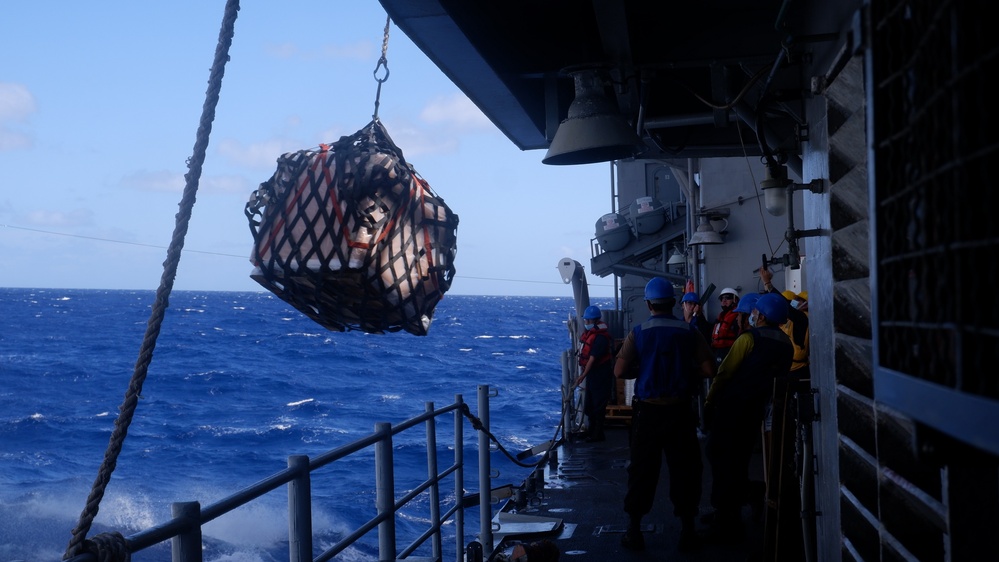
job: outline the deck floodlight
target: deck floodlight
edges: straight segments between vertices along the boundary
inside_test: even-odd
[[[634,157],[644,145],[634,128],[625,120],[605,94],[603,82],[595,69],[571,72],[575,86],[575,97],[568,109],[567,117],[559,126],[542,163],[552,165],[571,165],[603,162]]]
[[[687,246],[708,245],[724,244],[723,236],[713,228],[707,217],[701,217],[696,231],[691,237]]]
[[[669,258],[666,263],[669,265],[681,265],[686,263],[686,259],[682,253],[678,249],[674,248]]]

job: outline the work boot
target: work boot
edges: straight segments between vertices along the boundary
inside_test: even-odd
[[[643,534],[640,527],[629,527],[622,538],[621,543],[624,548],[635,551],[641,551],[645,549],[645,543]]]
[[[641,516],[629,514],[629,526],[622,538],[621,543],[626,549],[637,551],[641,551],[645,549],[645,543],[643,534],[641,528]]]
[[[701,546],[701,539],[696,530],[693,516],[682,518],[682,526],[677,548],[681,552],[687,552],[695,550]]]
[[[716,544],[735,544],[743,540],[745,534],[744,525],[741,519],[741,513],[737,510],[727,510],[716,510],[714,519],[708,529],[706,540],[711,543]]]

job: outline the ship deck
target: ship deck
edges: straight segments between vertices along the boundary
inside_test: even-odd
[[[681,522],[673,515],[669,495],[668,469],[664,462],[653,510],[642,521],[646,544],[645,550],[637,552],[624,548],[620,542],[629,520],[623,510],[623,498],[627,488],[627,467],[629,452],[627,424],[618,424],[607,427],[605,442],[590,443],[571,437],[560,445],[544,471],[544,485],[536,484],[522,509],[513,509],[514,500],[508,506],[507,513],[514,513],[511,526],[501,523],[494,559],[506,558],[512,562],[517,562],[513,555],[516,545],[549,539],[558,547],[560,562],[651,560],[702,561],[754,561],[762,559],[764,530],[763,513],[754,514],[748,506],[742,510],[747,535],[741,543],[724,545],[703,541],[698,549],[680,553],[677,548]],[[709,501],[711,483],[709,465],[705,459],[702,498],[698,529],[707,530],[707,524],[700,518],[712,511]],[[762,455],[756,454],[751,465],[759,471],[750,478],[762,480],[763,470]],[[526,562],[553,562],[547,557],[538,561],[535,556]],[[706,437],[700,435],[702,455]],[[532,476],[539,481],[541,469]],[[533,529],[529,523],[532,519],[538,523]],[[508,528],[513,531],[508,536],[502,533]],[[533,486],[529,482],[525,486],[530,492]]]

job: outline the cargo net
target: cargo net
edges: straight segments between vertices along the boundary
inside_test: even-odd
[[[330,145],[320,145],[319,151],[305,150],[281,155],[275,174],[252,193],[245,210],[254,238],[251,278],[327,329],[340,332],[354,330],[378,334],[403,330],[415,335],[427,335],[435,307],[453,282],[458,218],[404,159],[401,152],[377,118],[361,130]]]

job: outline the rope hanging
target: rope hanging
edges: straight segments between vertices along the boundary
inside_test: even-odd
[[[390,17],[387,17],[384,29],[381,55],[373,72],[374,77],[377,83],[376,97],[374,105],[374,112],[372,118],[373,122],[378,120],[378,111],[380,103],[380,96],[382,84],[387,81],[390,73],[388,68],[387,55],[388,42],[389,38],[390,21]],[[384,76],[380,77],[378,75],[379,69],[384,69]]]
[[[239,0],[227,0],[205,101],[192,156],[187,162],[186,184],[176,219],[174,234],[168,249],[164,269],[130,384],[126,393],[99,472],[64,556],[64,560],[83,553],[101,549],[103,545],[120,545],[121,541],[109,540],[99,534],[100,540],[86,541],[86,537],[96,516],[107,485],[114,470],[146,377],[174,281],[197,192],[223,77],[234,30],[234,25],[239,7]],[[128,554],[115,547],[117,560],[128,560]],[[98,553],[98,560],[113,560]]]

